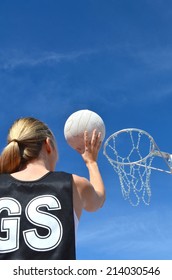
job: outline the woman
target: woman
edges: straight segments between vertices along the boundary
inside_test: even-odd
[[[85,152],[81,155],[88,169],[90,180],[71,174],[64,172],[54,172],[58,157],[58,153],[54,136],[50,129],[42,122],[34,118],[29,117],[19,119],[13,124],[9,131],[8,138],[8,142],[1,155],[0,160],[0,215],[1,221],[0,244],[0,259],[75,259],[75,233],[78,221],[81,215],[83,209],[90,211],[95,211],[101,207],[105,199],[105,194],[104,185],[96,161],[101,144],[100,135],[95,129],[90,142],[86,131],[84,135]]]

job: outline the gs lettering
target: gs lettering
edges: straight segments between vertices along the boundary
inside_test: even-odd
[[[39,208],[44,207],[48,210],[61,210],[61,205],[59,201],[55,196],[49,195],[45,195],[36,197],[30,201],[27,205],[25,209],[25,214],[28,221],[37,226],[48,229],[48,234],[45,236],[40,236],[35,228],[23,231],[23,237],[25,242],[27,246],[33,250],[38,251],[48,251],[53,249],[57,247],[61,241],[63,233],[62,225],[59,219],[54,215],[48,212],[44,212]],[[21,220],[20,216],[22,211],[21,204],[16,199],[9,197],[0,198],[0,213],[4,210],[6,210],[9,216],[1,219],[1,232],[6,232],[6,237],[0,237],[0,253],[7,253],[12,252],[19,249],[20,222]]]

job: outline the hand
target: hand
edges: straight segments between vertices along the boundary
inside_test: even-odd
[[[89,132],[85,131],[84,136],[85,150],[83,154],[81,155],[86,164],[94,162],[98,161],[97,160],[98,155],[101,145],[102,141],[101,140],[101,135],[100,131],[99,134],[96,129],[95,129],[92,134],[92,137],[90,141],[88,137],[88,133]]]

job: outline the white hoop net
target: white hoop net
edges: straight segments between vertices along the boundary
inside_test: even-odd
[[[129,201],[132,206],[138,206],[141,200],[147,205],[150,205],[151,191],[150,181],[151,169],[151,165],[154,158],[155,143],[153,139],[150,135],[143,131],[138,129],[125,129],[111,135],[106,141],[104,145],[104,154],[115,171],[118,174],[122,192],[124,199]]]

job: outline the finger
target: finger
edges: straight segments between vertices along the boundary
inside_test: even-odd
[[[97,148],[99,149],[102,143],[101,134],[101,132],[99,132],[97,136]]]
[[[98,144],[98,150],[99,150],[102,144],[101,133],[100,131],[98,135],[98,141],[99,139]]]
[[[94,128],[92,135],[91,144],[94,145],[96,144],[98,135],[97,132],[96,128],[95,130]]]
[[[88,133],[86,130],[84,133],[84,140],[85,146],[85,150],[88,150],[89,144]]]

